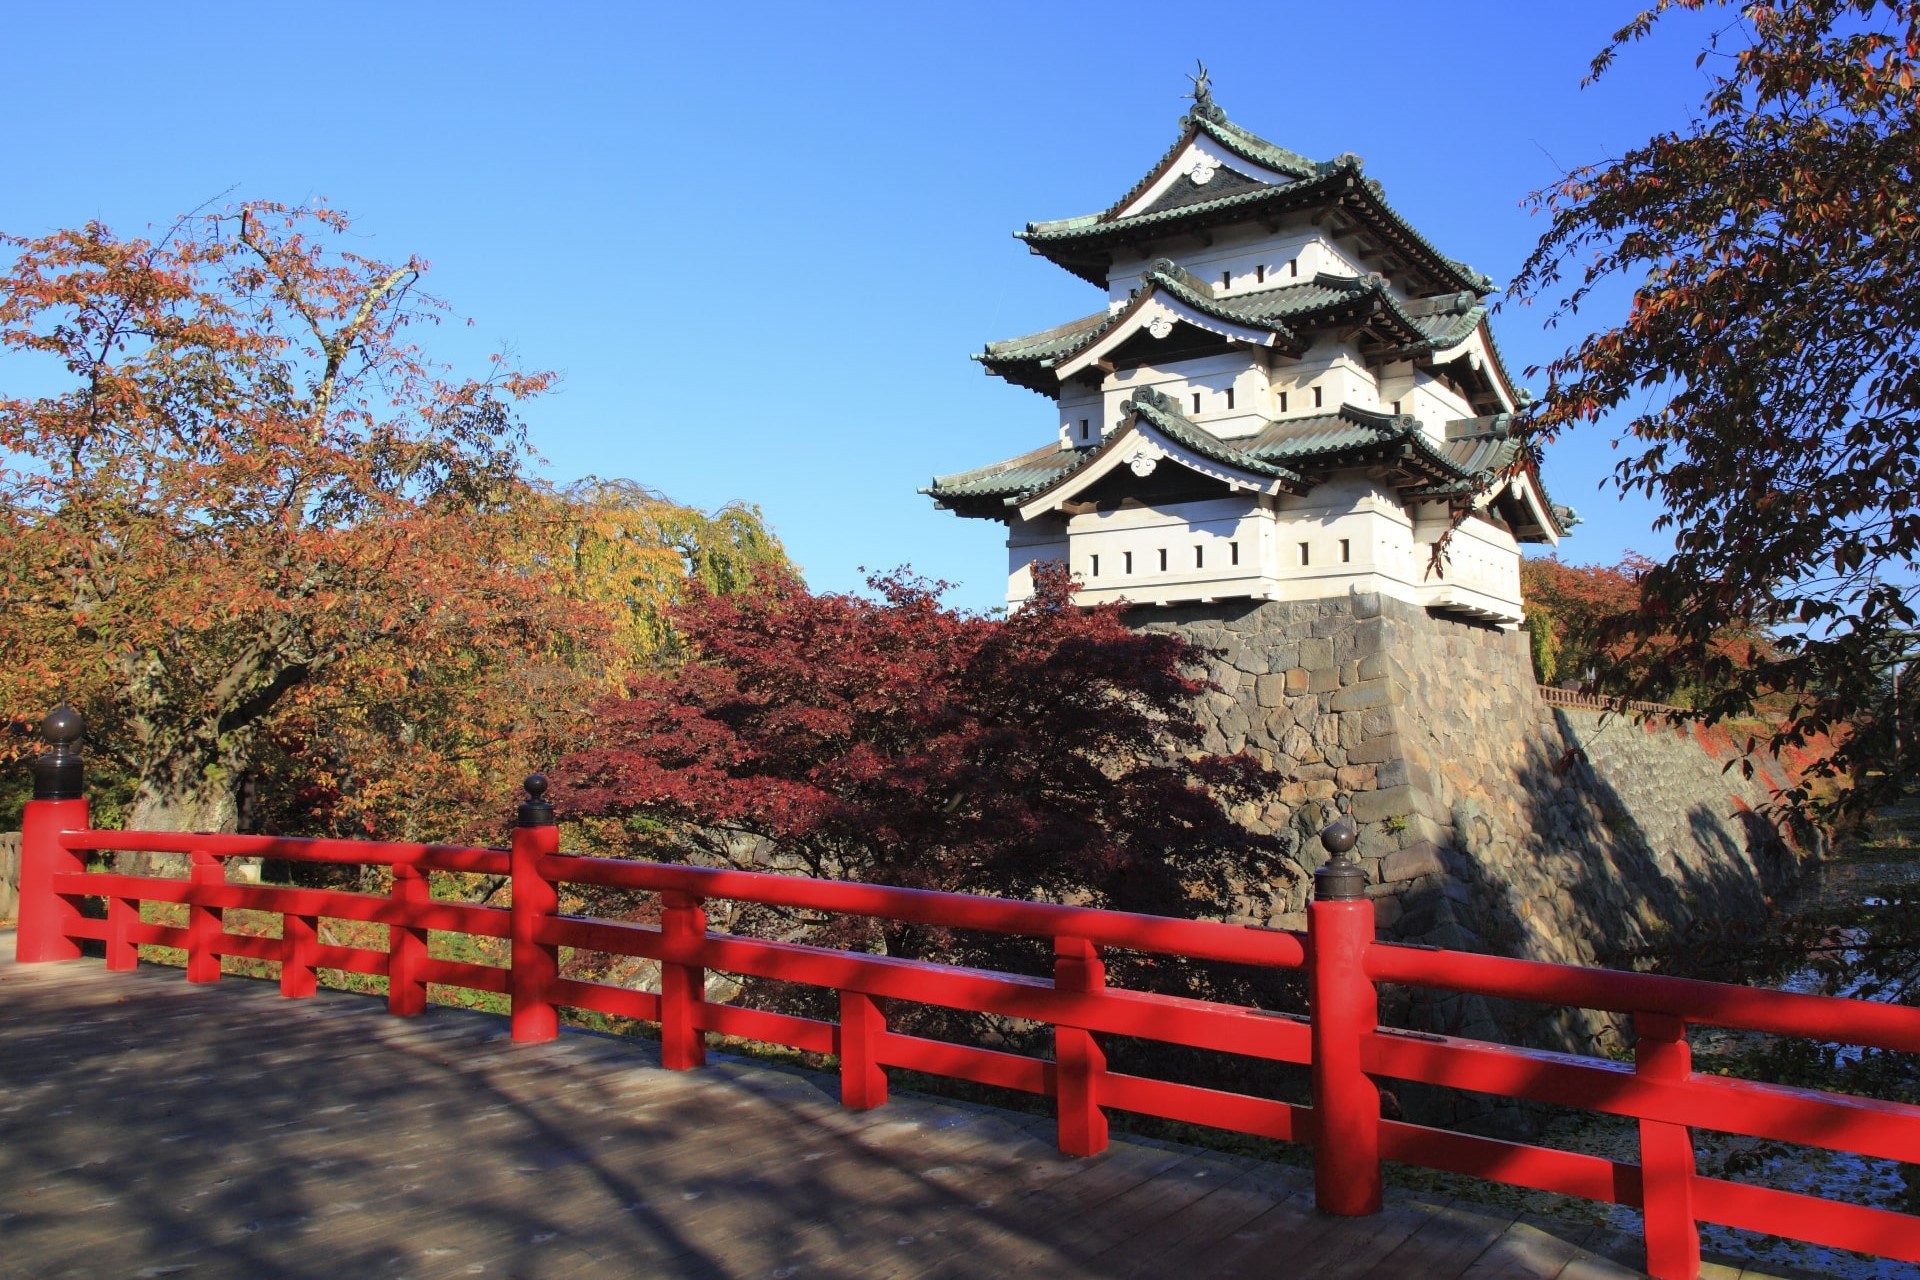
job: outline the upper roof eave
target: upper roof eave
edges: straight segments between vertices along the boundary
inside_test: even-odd
[[[1313,172],[1285,185],[1267,186],[1175,208],[1123,217],[1109,217],[1107,213],[1030,224],[1014,234],[1033,251],[1101,286],[1106,286],[1106,265],[1097,258],[1108,250],[1161,234],[1204,229],[1324,204],[1339,203],[1418,261],[1442,288],[1465,289],[1481,297],[1493,290],[1492,278],[1440,252],[1385,199],[1377,183],[1363,177],[1358,157],[1346,156],[1313,167]],[[1184,135],[1181,143],[1117,207],[1121,207],[1152,183],[1191,138]]]

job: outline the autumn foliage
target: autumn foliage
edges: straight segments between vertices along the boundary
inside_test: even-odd
[[[1541,683],[1577,686],[1590,692],[1687,708],[1707,703],[1718,690],[1711,681],[1731,682],[1750,667],[1776,657],[1771,638],[1758,630],[1729,623],[1707,640],[1705,667],[1676,668],[1669,660],[1672,638],[1664,628],[1650,627],[1642,612],[1642,579],[1657,566],[1649,559],[1630,551],[1618,565],[1575,565],[1553,557],[1530,557],[1522,562],[1521,579],[1536,676]],[[1750,689],[1756,705],[1777,709],[1777,702],[1762,685]]]
[[[1606,162],[1578,169],[1536,200],[1552,223],[1512,286],[1519,297],[1557,296],[1556,319],[1599,309],[1609,281],[1632,289],[1631,303],[1545,368],[1551,383],[1531,424],[1539,440],[1584,423],[1609,421],[1626,444],[1612,481],[1663,504],[1675,551],[1640,574],[1635,626],[1651,646],[1636,695],[1658,698],[1661,680],[1696,679],[1708,716],[1740,715],[1770,691],[1795,695],[1773,744],[1836,743],[1825,767],[1862,776],[1872,767],[1895,779],[1913,772],[1894,718],[1876,712],[1889,664],[1903,660],[1915,625],[1920,573],[1920,219],[1914,162],[1920,151],[1920,5],[1913,0],[1792,0],[1735,7],[1720,0],[1661,0],[1623,29],[1593,63],[1596,76],[1674,10],[1722,10],[1726,16],[1698,58],[1708,90],[1694,119]],[[1720,646],[1727,631],[1773,635],[1776,647],[1744,665]],[[1856,732],[1826,736],[1843,722]]]
[[[1236,882],[1263,886],[1271,876],[1297,875],[1282,838],[1253,835],[1231,819],[1229,805],[1276,790],[1281,780],[1249,757],[1201,757],[1192,699],[1208,686],[1188,672],[1204,654],[1178,638],[1128,631],[1114,607],[1077,608],[1065,572],[1040,570],[1035,597],[1004,620],[950,611],[939,604],[940,586],[897,574],[871,579],[877,598],[811,594],[793,577],[773,577],[762,591],[722,597],[701,590],[672,616],[691,653],[683,667],[636,678],[629,696],[599,703],[588,742],[559,765],[556,795],[571,813],[622,819],[629,852],[639,856],[790,869],[814,875],[920,888],[1053,899],[1183,915],[1221,914]],[[926,941],[904,927],[879,941],[890,953],[920,953]]]
[[[285,781],[269,806],[296,830],[330,827],[342,802],[351,828],[377,834],[455,834],[416,819],[471,787],[500,803],[514,756],[544,757],[591,696],[635,659],[617,651],[659,602],[634,586],[616,602],[583,587],[572,551],[595,572],[634,556],[629,530],[680,521],[664,560],[684,576],[691,514],[644,493],[555,494],[528,480],[517,404],[552,381],[496,359],[477,376],[454,376],[416,342],[446,309],[421,291],[424,261],[382,262],[361,254],[337,210],[255,204],[182,220],[156,237],[120,238],[99,223],[34,238],[0,237],[13,256],[0,275],[0,352],[12,357],[11,394],[0,398],[0,709],[23,725],[63,698],[87,712],[97,773],[126,781],[130,823],[150,829],[233,829],[259,777]],[[753,555],[777,547],[747,511]],[[656,587],[670,569],[652,561],[641,576]]]

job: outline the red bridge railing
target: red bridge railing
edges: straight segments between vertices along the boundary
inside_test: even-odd
[[[313,995],[320,968],[385,976],[391,1013],[421,1013],[430,983],[508,995],[514,1040],[553,1039],[561,1006],[658,1023],[667,1069],[701,1066],[709,1032],[837,1057],[845,1105],[882,1106],[890,1068],[904,1068],[1052,1097],[1063,1152],[1091,1156],[1106,1147],[1109,1110],[1149,1115],[1314,1146],[1317,1203],[1331,1214],[1364,1215],[1380,1209],[1383,1158],[1642,1210],[1651,1273],[1692,1278],[1700,1271],[1699,1222],[1712,1222],[1920,1263],[1920,1217],[1699,1175],[1694,1165],[1694,1127],[1920,1164],[1920,1106],[1693,1073],[1687,1030],[1708,1025],[1920,1054],[1920,1009],[1378,942],[1350,827],[1330,830],[1305,933],[788,876],[561,855],[543,779],[530,779],[510,849],[91,829],[68,724],[48,720],[55,750],[36,763],[36,796],[25,812],[17,954],[22,963],[80,957],[82,940],[103,942],[108,969],[133,969],[142,943],[184,948],[188,982],[217,982],[227,955],[277,963],[284,996]],[[1051,979],[759,939],[709,929],[705,905],[722,900],[1049,939],[1056,959]],[[1385,983],[1629,1013],[1638,1037],[1631,1064],[1378,1026],[1378,988]],[[1378,1081],[1386,1077],[1600,1111],[1639,1122],[1638,1164],[1382,1118]],[[1116,950],[1308,971],[1312,1020],[1251,1008],[1107,986],[1101,953]],[[1100,1038],[1114,1034],[1310,1067],[1312,1106],[1109,1070]],[[1002,1015],[1054,1028],[1052,1059],[918,1037],[888,1028],[890,1000]],[[223,863],[234,856],[392,867],[390,894],[230,883]],[[830,1022],[705,1000],[707,969],[822,987],[838,993],[839,1019]],[[658,926],[559,914],[563,884],[602,886],[659,895]],[[661,970],[656,992],[560,976],[561,947],[654,959]],[[432,900],[428,876],[438,870],[510,877],[510,908]],[[83,854],[113,850],[186,854],[187,879],[88,871]],[[434,932],[507,939],[511,963],[499,966],[431,958],[426,942]],[[322,918],[386,925],[388,950],[321,944]],[[229,933],[222,913],[243,907],[281,917],[279,938]],[[185,926],[143,922],[141,902],[185,903]],[[103,918],[82,911],[85,901],[105,902]]]

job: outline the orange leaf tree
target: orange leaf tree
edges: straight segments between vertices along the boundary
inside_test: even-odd
[[[441,663],[596,644],[593,612],[528,568],[518,548],[529,489],[520,472],[524,448],[515,402],[544,388],[550,375],[518,373],[497,360],[482,378],[455,378],[410,340],[444,308],[419,290],[424,262],[383,263],[352,250],[345,216],[328,208],[258,204],[181,221],[159,237],[120,239],[98,223],[37,238],[4,238],[14,255],[0,279],[0,348],[43,393],[0,397],[0,704],[17,721],[64,697],[86,707],[95,725],[94,749],[132,781],[130,824],[160,829],[232,829],[237,790],[275,714],[348,676],[371,695]]]
[[[561,600],[548,605],[564,622],[520,643],[468,643],[427,652],[378,650],[349,658],[291,695],[266,736],[255,773],[267,784],[250,791],[252,825],[285,833],[367,835],[401,839],[493,840],[524,773],[549,765],[582,737],[592,701],[678,659],[682,640],[669,621],[669,610],[694,587],[722,595],[745,586],[757,570],[785,571],[785,555],[755,508],[739,502],[705,514],[629,481],[590,478],[561,490],[527,487],[504,518],[513,531],[503,547],[511,564]]]

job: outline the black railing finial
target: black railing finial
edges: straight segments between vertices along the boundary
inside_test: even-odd
[[[1330,856],[1330,860],[1314,872],[1315,899],[1322,901],[1349,901],[1364,898],[1366,871],[1348,856],[1357,841],[1357,827],[1350,816],[1323,828],[1320,834],[1321,843]]]
[[[522,784],[528,798],[518,808],[517,825],[521,827],[543,827],[556,825],[555,812],[551,802],[544,798],[549,784],[547,778],[541,772],[527,775]]]
[[[83,759],[80,746],[85,734],[84,720],[78,711],[63,703],[48,714],[41,724],[41,736],[52,748],[33,761],[34,800],[71,800],[84,798]]]

